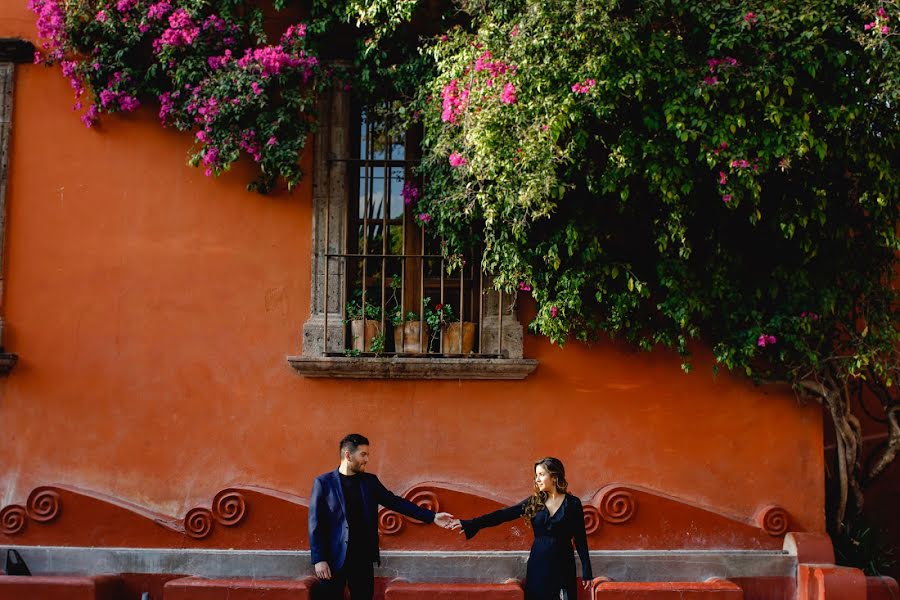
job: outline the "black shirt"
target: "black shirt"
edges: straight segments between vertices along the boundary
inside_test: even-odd
[[[361,478],[355,475],[350,476],[339,474],[346,507],[346,514],[349,531],[349,540],[348,557],[363,561],[371,560],[371,542],[368,538],[361,489]]]

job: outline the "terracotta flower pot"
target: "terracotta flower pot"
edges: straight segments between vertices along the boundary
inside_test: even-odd
[[[407,353],[424,354],[427,350],[429,339],[429,333],[427,324],[420,321],[407,321],[400,325],[395,325],[394,330],[394,350],[398,353]]]
[[[352,349],[361,352],[372,352],[372,342],[375,337],[381,335],[383,330],[381,321],[368,319],[364,320],[351,320]]]
[[[442,352],[445,354],[469,354],[473,352],[476,327],[475,322],[452,322],[445,326],[443,333]]]

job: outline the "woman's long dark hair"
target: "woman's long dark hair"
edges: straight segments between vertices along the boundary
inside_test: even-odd
[[[558,491],[563,494],[567,493],[568,482],[565,477],[565,469],[563,464],[559,459],[552,457],[546,457],[539,460],[534,463],[533,472],[539,466],[543,466],[545,470],[553,476]],[[523,513],[523,517],[527,525],[531,527],[531,521],[535,514],[545,507],[545,503],[547,494],[538,490],[536,482],[534,485],[534,492],[527,502]]]

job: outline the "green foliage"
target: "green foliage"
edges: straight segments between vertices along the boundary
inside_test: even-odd
[[[821,367],[822,360],[852,354],[842,367],[850,374],[897,368],[897,295],[892,282],[898,244],[898,165],[897,69],[885,65],[884,56],[894,52],[891,37],[864,31],[868,9],[853,2],[615,2],[604,0],[556,3],[512,1],[477,4],[470,28],[457,27],[429,47],[438,72],[426,91],[424,176],[428,184],[420,207],[454,250],[476,233],[485,246],[484,264],[504,289],[530,288],[539,310],[530,328],[561,344],[571,335],[584,340],[602,333],[618,335],[645,349],[662,344],[687,356],[689,340],[703,338],[712,345],[718,364],[760,377],[801,378]],[[897,3],[889,3],[891,24],[900,18]],[[863,314],[869,330],[858,327]]]
[[[133,110],[138,104],[160,102],[162,122],[198,135],[190,161],[217,175],[244,154],[259,163],[258,190],[267,191],[281,178],[291,187],[301,178],[298,157],[315,126],[314,95],[326,85],[350,86],[367,106],[388,105],[402,125],[422,119],[426,138],[420,175],[426,186],[417,208],[451,259],[478,242],[484,246],[483,264],[502,290],[530,290],[538,308],[531,329],[556,341],[618,335],[645,350],[660,345],[676,349],[688,360],[690,340],[703,339],[712,346],[718,365],[754,376],[798,380],[837,364],[842,377],[866,377],[892,389],[898,377],[897,293],[893,284],[898,250],[898,97],[900,65],[893,26],[900,20],[898,1],[806,0],[747,2],[470,0],[440,5],[412,0],[308,0],[306,25],[291,27],[276,44],[268,41],[261,8],[235,0],[32,1],[50,62],[60,62],[77,93],[94,96],[84,120],[93,125],[99,113]],[[316,55],[323,52],[352,60],[352,72],[319,68]]]

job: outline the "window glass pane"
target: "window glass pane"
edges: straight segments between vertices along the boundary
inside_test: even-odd
[[[386,160],[386,149],[387,143],[386,134],[383,123],[375,122],[370,124],[368,135],[369,151],[370,153],[369,158],[372,160]]]
[[[399,255],[403,253],[403,227],[402,223],[389,225],[389,253]]]
[[[381,220],[383,213],[384,187],[383,170],[377,168],[372,169],[363,166],[359,168],[360,175],[359,192],[358,215],[360,219],[364,218]],[[366,204],[366,196],[368,192],[368,207]],[[367,175],[369,183],[366,185]]]
[[[367,139],[367,116],[365,112],[362,112],[360,119],[360,139],[359,158],[364,159],[367,157],[366,149]]]
[[[393,141],[391,149],[391,160],[405,160],[405,144],[403,135],[397,135]]]
[[[404,169],[399,167],[392,167],[390,173],[391,173],[390,192],[390,211],[389,215],[391,219],[396,219],[402,216],[404,209],[404,202],[402,196],[402,192],[404,184]]]

